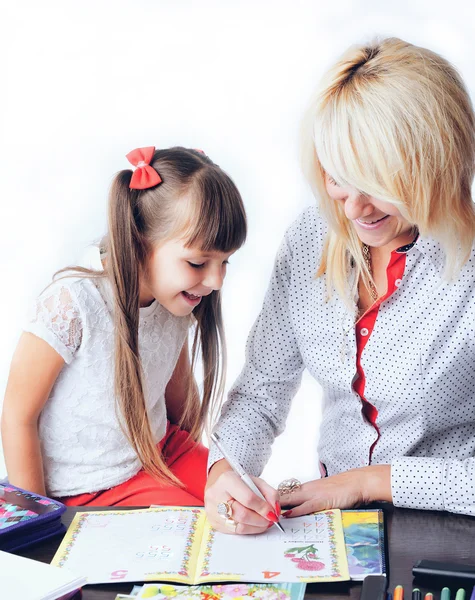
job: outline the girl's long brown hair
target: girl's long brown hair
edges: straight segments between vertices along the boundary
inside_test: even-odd
[[[106,266],[103,273],[79,269],[83,275],[107,276],[111,283],[114,297],[115,345],[114,385],[117,404],[125,432],[146,471],[154,477],[168,483],[181,484],[168,468],[153,436],[146,407],[138,340],[140,276],[147,270],[146,260],[149,252],[156,244],[177,236],[184,237],[187,246],[198,245],[204,251],[214,250],[226,253],[237,249],[244,243],[247,229],[245,212],[240,194],[232,180],[205,155],[198,151],[177,147],[156,151],[151,164],[161,176],[162,183],[150,189],[138,191],[129,189],[132,170],[120,171],[114,179],[109,196],[108,234],[104,240]],[[220,291],[215,291],[204,297],[193,312],[196,324],[192,349],[192,370],[201,351],[204,378],[202,404],[197,405],[193,378],[190,378],[184,411],[179,424],[189,426],[191,436],[196,440],[200,438],[205,425],[217,412],[223,393],[226,363],[226,349],[222,319]]]

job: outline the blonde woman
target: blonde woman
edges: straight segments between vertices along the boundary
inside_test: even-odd
[[[216,449],[212,449],[205,504],[213,525],[224,531],[255,534],[268,528],[270,511],[288,505],[287,518],[331,507],[345,508],[371,501],[389,501],[398,506],[475,514],[475,258],[474,254],[475,214],[471,194],[475,154],[475,121],[472,105],[460,76],[444,57],[394,38],[350,49],[327,74],[307,114],[304,129],[304,166],[319,205],[308,209],[288,230],[280,249],[262,310],[249,338],[246,365],[223,410],[217,430],[232,454],[250,474],[258,477],[270,455],[272,442],[283,430],[291,401],[305,367],[324,388],[323,413],[318,450],[322,478],[303,483],[287,481],[280,494],[258,478],[257,482],[268,502],[262,501],[245,487]],[[216,507],[221,503],[220,510],[232,518],[221,519]]]

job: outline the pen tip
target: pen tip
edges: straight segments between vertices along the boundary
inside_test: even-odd
[[[278,522],[275,523],[275,524],[279,529],[282,533],[285,533],[285,531],[281,524]]]

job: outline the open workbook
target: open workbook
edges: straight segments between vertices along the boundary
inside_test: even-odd
[[[222,534],[214,530],[206,519],[204,509],[185,507],[163,507],[128,511],[86,512],[77,513],[52,563],[85,575],[89,584],[119,581],[156,581],[192,584],[221,581],[274,582],[321,582],[349,580],[340,510],[333,510],[281,521],[285,534],[273,527],[263,534],[239,536]]]

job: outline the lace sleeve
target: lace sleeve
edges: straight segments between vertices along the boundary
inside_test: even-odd
[[[79,309],[67,284],[63,281],[58,281],[49,286],[38,298],[33,316],[24,329],[34,334],[44,340],[53,347],[67,363],[71,362],[81,343],[82,337],[82,323]]]

